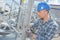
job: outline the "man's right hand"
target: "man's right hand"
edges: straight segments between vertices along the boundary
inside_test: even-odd
[[[32,39],[35,40],[36,40],[36,34],[32,34]]]

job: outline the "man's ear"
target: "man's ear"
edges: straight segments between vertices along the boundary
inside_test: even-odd
[[[50,12],[48,11],[47,9],[48,13]]]

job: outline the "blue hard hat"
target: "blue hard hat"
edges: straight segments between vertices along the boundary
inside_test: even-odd
[[[37,10],[38,12],[42,10],[48,10],[49,11],[50,10],[50,6],[45,2],[40,2],[37,7]]]

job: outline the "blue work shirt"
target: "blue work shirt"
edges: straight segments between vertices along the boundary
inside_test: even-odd
[[[58,28],[58,26],[56,22],[54,22],[51,18],[46,22],[44,24],[43,20],[40,19],[36,22],[34,24],[31,29],[32,33],[36,33],[36,40],[51,40],[55,34]]]

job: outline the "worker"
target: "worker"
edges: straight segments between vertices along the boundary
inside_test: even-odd
[[[37,14],[39,18],[38,21],[37,21],[33,24],[31,28],[31,32],[33,33],[33,36],[32,36],[34,40],[52,40],[52,39],[54,36],[58,28],[58,27],[57,23],[53,20],[49,14],[49,10],[51,9],[49,4],[45,2],[40,2],[39,4],[38,2],[37,9]]]

